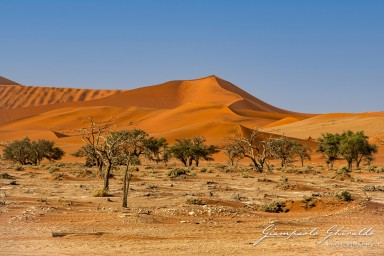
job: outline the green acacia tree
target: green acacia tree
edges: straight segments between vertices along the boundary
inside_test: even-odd
[[[192,166],[194,161],[196,166],[199,166],[200,160],[203,159],[207,161],[213,161],[212,155],[218,152],[218,151],[214,145],[205,145],[206,140],[200,136],[195,136],[191,138],[176,139],[175,145],[169,148],[169,153],[175,158],[181,161],[184,166]]]
[[[154,137],[150,137],[144,141],[145,149],[146,147],[145,154],[146,158],[151,161],[153,161],[157,164],[162,163],[160,162],[167,163],[168,161],[170,156],[168,143],[166,139],[164,138],[160,138],[158,139]]]
[[[14,162],[21,163],[19,164],[24,165],[30,162],[31,150],[31,140],[27,137],[21,140],[16,140],[11,142],[5,146],[3,153],[3,158],[6,160],[10,160]]]
[[[344,132],[341,134],[334,134],[326,133],[328,134],[323,134],[319,141],[320,141],[318,152],[322,152],[325,157],[326,155],[327,163],[331,163],[331,169],[333,166],[333,161],[341,159],[347,161],[348,170],[352,171],[353,167],[353,163],[356,163],[356,167],[359,167],[362,160],[372,161],[374,154],[376,154],[378,150],[377,145],[369,143],[368,138],[363,131],[359,131],[355,133],[349,130]]]
[[[311,160],[311,149],[303,145],[298,143],[295,148],[295,151],[298,157],[300,158],[302,168],[304,165],[304,161],[307,160]]]
[[[271,157],[276,159],[280,159],[281,163],[281,167],[286,167],[287,164],[293,161],[293,160],[297,154],[299,145],[301,145],[299,143],[293,140],[289,140],[287,137],[283,136],[279,138],[270,138],[268,141],[269,148],[269,152]]]
[[[38,141],[32,141],[30,145],[31,159],[32,163],[35,165],[39,165],[44,158],[48,159],[49,161],[56,160],[60,160],[64,155],[64,151],[60,148],[54,146],[54,142],[52,141],[47,140],[43,139],[39,139]]]
[[[320,139],[319,140],[319,145],[317,151],[318,152],[322,154],[326,159],[326,164],[327,162],[328,169],[333,169],[334,162],[340,158],[340,154],[339,149],[341,141],[341,137],[340,134],[336,133],[337,134],[325,133],[327,134],[322,134]]]
[[[349,171],[352,171],[353,166],[353,162],[355,162],[358,168],[362,160],[368,158],[372,158],[377,152],[377,145],[368,143],[368,138],[363,131],[359,131],[355,133],[349,130],[343,132],[340,137],[341,137],[340,142],[339,148],[339,152],[343,159],[347,161]]]
[[[27,137],[21,140],[13,141],[7,145],[5,147],[3,154],[4,159],[19,163],[23,165],[28,164],[39,165],[44,158],[50,161],[56,160],[60,160],[64,156],[65,152],[60,148],[54,146],[54,142],[48,140],[40,139],[36,141],[32,141]]]

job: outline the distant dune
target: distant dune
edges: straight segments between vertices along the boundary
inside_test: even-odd
[[[282,134],[293,137],[304,139],[310,137],[314,139],[320,137],[322,133],[330,132],[331,133],[340,133],[345,130],[359,131],[364,130],[365,134],[371,137],[380,137],[384,132],[384,112],[369,112],[367,113],[358,113],[354,114],[350,113],[338,113],[318,115],[301,121],[263,129],[263,131],[271,133]]]
[[[15,82],[4,77],[0,76],[0,85],[19,85],[19,84]]]
[[[0,85],[0,108],[5,109],[24,108],[28,107],[63,103],[67,102],[84,101],[94,100],[119,93],[121,91],[103,90],[77,89],[67,88],[42,87],[16,85],[9,86],[5,85]]]
[[[369,136],[382,136],[384,129],[384,113],[338,114],[316,115],[292,112],[271,105],[253,96],[227,81],[215,76],[211,76],[193,80],[178,80],[131,90],[97,90],[27,86],[19,85],[1,76],[0,95],[0,141],[7,141],[28,136],[35,138],[41,137],[53,139],[65,149],[70,152],[76,150],[81,144],[79,129],[87,125],[86,116],[92,116],[95,120],[104,121],[113,118],[114,129],[130,129],[134,127],[142,129],[157,137],[164,136],[172,142],[177,138],[189,137],[195,135],[201,135],[206,137],[209,143],[220,145],[224,143],[222,139],[239,129],[244,132],[257,127],[270,136],[283,134],[306,143],[308,137],[316,138],[326,131],[333,132],[340,132],[347,129],[360,130],[365,130]]]

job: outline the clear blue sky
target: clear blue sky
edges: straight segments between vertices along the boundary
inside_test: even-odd
[[[273,105],[294,111],[315,113],[342,112],[384,111],[384,1],[378,0],[266,0],[262,1],[252,0],[139,0],[133,1],[101,0],[0,0],[0,75],[27,85],[93,88],[130,89],[180,79],[192,79],[214,74],[233,83],[257,97]]]

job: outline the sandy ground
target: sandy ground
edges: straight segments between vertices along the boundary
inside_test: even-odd
[[[383,192],[384,172],[369,172],[367,166],[352,173],[351,177],[339,175],[326,169],[316,155],[310,167],[281,170],[276,167],[272,173],[254,173],[245,164],[233,171],[217,163],[209,163],[203,173],[201,168],[191,169],[189,175],[174,179],[167,176],[170,167],[142,166],[135,176],[130,192],[129,209],[121,209],[122,186],[121,171],[116,170],[111,181],[110,197],[93,197],[94,190],[100,188],[102,180],[93,176],[94,170],[83,167],[71,154],[82,146],[80,129],[87,126],[87,115],[98,121],[113,119],[112,125],[116,130],[137,128],[145,130],[153,136],[167,138],[171,144],[175,139],[201,135],[206,137],[207,143],[222,146],[224,137],[229,136],[239,129],[246,132],[255,127],[265,127],[264,132],[289,136],[311,144],[324,132],[341,132],[348,129],[365,131],[372,143],[378,143],[377,138],[384,139],[384,113],[376,113],[312,115],[292,112],[269,105],[232,84],[214,76],[199,79],[174,81],[127,91],[87,90],[64,88],[21,86],[0,76],[0,95],[3,100],[0,104],[0,144],[28,136],[32,139],[50,139],[66,152],[64,163],[46,164],[38,167],[26,166],[21,170],[11,163],[0,163],[0,255],[263,255],[384,255],[384,196]],[[276,200],[283,201],[288,212],[272,213],[263,211],[263,206]],[[345,190],[350,191],[354,200],[350,202],[341,201],[334,195]],[[381,146],[375,165],[384,166],[383,146]],[[215,161],[225,161],[222,155]]]
[[[243,166],[234,171],[229,171],[225,167],[211,163],[205,166],[207,172],[201,172],[201,167],[192,169],[189,175],[174,179],[167,176],[168,169],[175,167],[140,166],[140,172],[135,172],[129,196],[129,209],[121,209],[121,170],[114,170],[109,197],[93,197],[93,191],[102,185],[102,180],[92,176],[93,169],[87,169],[80,164],[48,164],[38,167],[27,167],[23,170],[17,170],[11,163],[3,163],[0,168],[0,254],[7,255],[219,255],[382,255],[384,248],[384,193],[380,191],[364,192],[361,188],[367,185],[383,186],[384,173],[369,172],[366,167],[352,173],[350,178],[339,176],[318,164],[311,164],[312,168],[290,168],[286,170],[275,170],[271,173],[256,173]],[[271,213],[261,211],[260,206],[275,200],[285,201],[289,212]],[[354,201],[348,202],[335,198],[334,194],[344,190],[351,191]],[[263,238],[257,245],[253,244],[264,236],[263,232],[269,225],[270,235],[279,233],[285,237]],[[345,234],[341,236],[331,236],[320,244],[329,234],[341,228]],[[312,196],[313,205],[303,202],[303,196]],[[201,200],[201,204],[190,204],[191,199]],[[361,233],[354,236],[346,234],[349,230]],[[5,178],[4,172],[12,177]],[[285,176],[288,180],[283,182]]]

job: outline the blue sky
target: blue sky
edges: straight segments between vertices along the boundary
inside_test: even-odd
[[[233,83],[257,97],[273,105],[290,110],[309,113],[384,111],[384,1],[376,0],[300,0],[242,0],[238,1],[214,0],[125,0],[67,0],[63,1],[41,0],[0,0],[0,75],[27,85],[91,88],[129,89],[156,84],[171,80],[198,78],[214,74]]]

